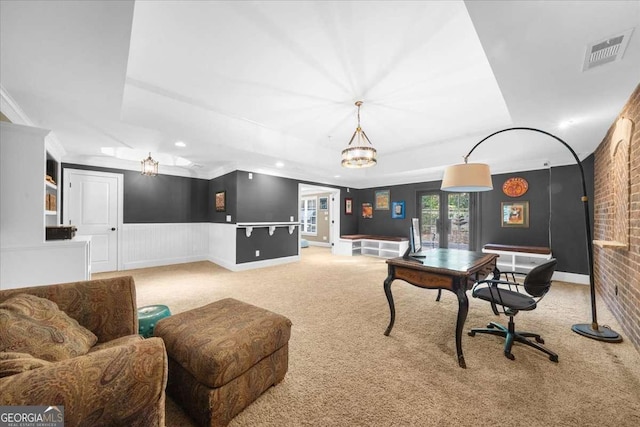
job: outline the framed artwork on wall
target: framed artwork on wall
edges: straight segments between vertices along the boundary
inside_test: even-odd
[[[373,218],[373,208],[371,203],[362,203],[362,218]]]
[[[375,190],[375,210],[390,210],[390,190]]]
[[[527,192],[528,188],[528,182],[524,178],[518,177],[513,177],[506,180],[503,185],[502,190],[504,194],[510,197],[519,197],[523,195]]]
[[[352,215],[353,213],[353,199],[351,198],[345,198],[345,215]]]
[[[397,202],[392,202],[392,210],[391,214],[393,219],[404,219],[405,217],[405,202],[403,201],[399,201]]]
[[[524,201],[522,202],[501,202],[501,227],[512,227],[529,228],[529,201]]]
[[[328,197],[320,197],[319,200],[319,209],[322,210],[328,210]]]
[[[226,208],[226,191],[220,191],[215,193],[215,208],[216,212],[225,212]]]

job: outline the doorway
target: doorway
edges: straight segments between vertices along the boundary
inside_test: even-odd
[[[91,269],[92,273],[112,271],[120,270],[120,232],[123,221],[123,175],[119,174],[84,170],[65,169],[63,174],[64,184],[63,207],[63,224],[72,225],[77,228],[76,236],[91,236]]]
[[[472,204],[473,200],[470,193],[454,193],[438,191],[426,191],[417,193],[417,216],[420,220],[422,248],[440,248],[463,249],[468,250],[474,247],[473,237],[473,230],[475,226],[475,215],[472,215]]]
[[[299,206],[300,238],[306,240],[310,245],[330,247],[333,254],[334,253],[335,243],[338,242],[340,233],[340,190],[335,188],[318,186],[309,184],[299,184],[299,193],[298,202]]]

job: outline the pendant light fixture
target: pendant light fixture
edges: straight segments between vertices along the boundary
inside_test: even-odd
[[[158,161],[153,160],[149,152],[149,156],[145,159],[141,161],[141,174],[148,176],[154,176],[158,175]]]
[[[374,166],[377,164],[376,155],[377,157],[377,152],[360,126],[360,107],[363,102],[358,100],[355,104],[358,109],[357,117],[358,119],[358,125],[347,147],[342,152],[342,157],[341,166],[349,168],[362,168]]]

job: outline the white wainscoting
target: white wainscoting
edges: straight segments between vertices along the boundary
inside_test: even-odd
[[[300,255],[240,264],[236,264],[236,241],[237,225],[224,223],[180,223],[176,224],[124,224],[122,230],[122,269],[126,270],[208,260],[214,263],[232,271],[239,271],[299,261]]]
[[[236,263],[236,224],[218,223],[209,223],[208,246],[208,260],[214,263],[230,270],[235,271]]]
[[[124,224],[121,235],[122,265],[124,270],[207,260],[209,248],[209,223],[167,223],[163,224]]]

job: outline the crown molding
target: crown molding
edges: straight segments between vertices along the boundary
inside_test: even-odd
[[[0,110],[12,123],[22,125],[33,127],[39,127],[24,111],[4,87],[0,83]],[[66,153],[66,151],[61,143],[52,130],[46,138],[47,149],[56,159],[60,160]]]

